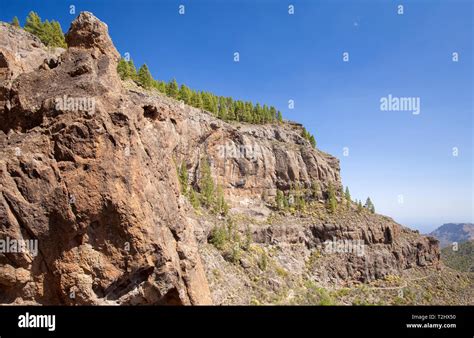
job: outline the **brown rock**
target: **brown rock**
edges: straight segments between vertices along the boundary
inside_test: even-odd
[[[27,253],[0,253],[0,283],[8,290],[0,294],[0,303],[77,304],[211,304],[212,299],[200,252],[216,219],[206,221],[197,218],[180,192],[175,163],[186,162],[192,186],[199,187],[200,161],[205,157],[210,161],[213,178],[221,185],[235,213],[244,213],[258,220],[266,220],[270,213],[268,203],[273,201],[278,188],[288,194],[295,189],[309,189],[315,181],[320,188],[317,198],[324,201],[330,184],[334,186],[339,197],[342,190],[338,159],[312,147],[301,135],[301,126],[290,123],[275,125],[230,124],[217,119],[210,114],[155,93],[147,92],[130,83],[122,83],[116,71],[119,55],[108,34],[106,25],[86,11],[74,21],[66,36],[68,50],[52,55],[30,34],[5,24],[0,26],[0,239],[5,237],[38,241],[38,256]],[[352,210],[343,218],[334,217],[328,221],[290,216],[275,224],[259,225],[252,228],[252,237],[257,244],[275,246],[283,267],[279,274],[303,274],[309,256],[327,240],[363,240],[367,247],[366,256],[341,255],[331,256],[309,275],[316,280],[324,270],[330,280],[345,279],[371,280],[412,267],[437,264],[439,257],[437,243],[405,229],[391,220],[378,215],[357,215]],[[245,290],[250,280],[240,271],[223,283]],[[215,269],[225,260],[208,251],[204,256],[204,264]],[[284,284],[275,275],[266,281],[271,289],[278,289]],[[212,281],[214,296],[214,300],[225,297]],[[253,271],[250,260],[243,260],[246,270]]]
[[[9,293],[0,295],[0,303],[24,301],[45,304],[204,304],[212,302],[192,230],[178,206],[179,189],[170,150],[158,135],[169,132],[162,125],[155,125],[144,116],[143,105],[136,106],[122,85],[116,71],[118,55],[107,33],[107,26],[89,13],[81,13],[67,34],[68,50],[63,53],[55,68],[33,67],[19,73],[6,100],[8,104],[0,107],[0,118],[3,130],[0,134],[0,236],[38,240],[39,254],[35,257],[7,253],[10,264],[0,274],[2,283],[10,286]],[[19,29],[1,37],[8,42],[1,45],[0,54],[15,58],[13,51],[18,41],[24,44],[38,45],[38,41]],[[13,283],[18,280],[22,283],[29,280],[26,270],[34,277],[35,283],[27,289]],[[13,74],[20,61],[2,63]],[[7,262],[7,256],[1,254],[0,264]]]

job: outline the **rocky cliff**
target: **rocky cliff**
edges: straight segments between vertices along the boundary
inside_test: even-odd
[[[309,291],[308,283],[330,286],[355,282],[366,283],[416,267],[437,266],[439,258],[438,241],[420,235],[397,224],[387,217],[357,211],[354,204],[335,214],[328,213],[325,207],[329,186],[335,187],[336,195],[340,199],[341,183],[338,159],[314,148],[301,135],[301,127],[292,123],[257,125],[224,122],[203,111],[121,80],[116,71],[119,55],[108,34],[106,25],[89,13],[82,13],[73,22],[66,36],[68,49],[47,49],[31,34],[6,24],[0,26],[0,239],[37,243],[38,251],[5,249],[0,254],[0,302],[6,304],[215,304],[271,302],[275,294],[287,303],[301,303],[299,290]],[[220,185],[231,208],[228,219],[193,207],[180,191],[176,164],[185,163],[191,186],[199,186],[201,158],[209,160],[213,179]],[[306,213],[278,211],[273,207],[277,189],[288,194],[294,189],[305,192],[316,186]],[[323,250],[327,240],[361,244],[362,254]],[[212,246],[213,230],[226,228],[224,243]]]

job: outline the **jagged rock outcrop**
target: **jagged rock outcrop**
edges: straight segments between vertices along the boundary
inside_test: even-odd
[[[222,186],[234,212],[266,220],[271,212],[268,202],[273,202],[277,189],[287,192],[296,187],[303,189],[318,185],[318,200],[324,203],[330,183],[340,196],[341,184],[338,159],[314,148],[302,137],[300,127],[289,123],[257,126],[224,122],[207,113],[156,93],[151,93],[121,81],[116,71],[119,56],[107,32],[107,26],[86,11],[74,20],[66,36],[69,49],[49,51],[32,35],[6,24],[0,26],[0,239],[37,240],[37,256],[28,251],[0,253],[0,303],[81,304],[195,304],[224,303],[214,282],[207,283],[222,257],[215,259],[216,251],[201,250],[218,218],[206,219],[194,213],[185,197],[180,194],[176,166],[184,162],[190,175],[190,184],[198,187],[201,158],[210,160],[213,177]],[[334,278],[367,280],[398,272],[409,267],[437,264],[439,253],[436,241],[418,235],[381,216],[354,216],[355,212],[348,211],[347,218],[323,220],[317,217],[293,219],[288,217],[273,224],[260,224],[253,218],[246,224],[255,244],[279,247],[281,265],[297,274],[306,266],[306,261],[326,239],[362,239],[368,246],[369,255],[361,259],[339,254],[310,273],[310,278],[318,279],[324,269]]]
[[[339,172],[339,161],[334,157],[319,150],[313,149],[308,142],[301,135],[301,129],[295,130],[288,125],[267,125],[263,126],[253,125],[240,125],[234,126],[220,121],[198,120],[185,119],[183,123],[177,124],[177,132],[181,135],[187,135],[176,149],[178,159],[184,159],[191,174],[191,180],[195,181],[198,175],[199,159],[203,157],[210,159],[216,181],[224,187],[230,200],[238,202],[261,200],[274,201],[277,189],[288,191],[291,186],[310,188],[312,184],[318,184],[321,200],[330,182],[340,191],[341,183]]]
[[[0,35],[3,41],[0,56],[8,61],[1,64],[3,74],[16,74],[18,65],[19,75],[2,78],[2,96],[0,144],[0,238],[37,240],[38,252],[35,257],[28,252],[17,253],[7,252],[0,256],[0,303],[85,304],[204,304],[212,302],[191,226],[187,222],[181,210],[178,185],[170,146],[162,136],[167,130],[145,116],[141,105],[136,105],[123,88],[116,72],[118,54],[107,33],[107,26],[89,13],[82,13],[71,25],[66,39],[70,46],[54,63],[54,67],[42,67],[42,57],[50,57],[38,40],[18,29],[2,25]],[[16,41],[32,46],[36,63],[13,59]],[[22,283],[2,282],[15,278]]]

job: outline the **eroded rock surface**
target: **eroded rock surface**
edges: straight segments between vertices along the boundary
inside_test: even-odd
[[[323,272],[331,279],[366,281],[397,273],[412,266],[437,265],[439,257],[437,243],[402,227],[391,220],[377,215],[358,216],[355,210],[348,210],[346,218],[316,217],[281,217],[274,223],[269,221],[277,189],[288,192],[290,188],[310,189],[314,183],[318,185],[317,203],[324,204],[330,183],[340,196],[341,184],[338,159],[312,147],[301,135],[301,128],[295,124],[263,125],[230,124],[217,119],[208,113],[155,93],[151,93],[121,81],[116,71],[119,55],[108,34],[106,25],[86,11],[74,20],[66,36],[68,50],[48,50],[32,35],[6,24],[0,24],[0,238],[38,240],[37,254],[8,252],[0,254],[0,304],[177,304],[250,303],[250,275],[245,273],[255,267],[250,257],[242,260],[224,282],[213,278],[214,270],[224,269],[225,258],[206,243],[210,232],[220,220],[211,216],[207,219],[194,212],[185,197],[180,194],[176,165],[185,162],[191,185],[198,185],[201,158],[208,158],[215,181],[222,186],[234,214],[244,214],[247,219],[239,223],[237,231],[249,233],[254,244],[264,250],[271,249],[282,268],[297,276],[319,281]],[[308,261],[323,242],[329,239],[363,240],[367,246],[367,256],[337,255],[307,272]],[[269,278],[266,285],[271,289],[280,287],[284,276]],[[229,301],[229,290],[241,288],[241,296]]]
[[[8,253],[0,255],[0,281],[4,281],[0,294],[1,303],[34,302],[44,304],[204,304],[212,302],[192,230],[180,209],[178,184],[170,146],[166,139],[166,127],[144,116],[142,105],[137,105],[123,88],[115,70],[119,56],[107,32],[107,26],[89,13],[82,13],[73,23],[67,35],[68,49],[59,56],[56,67],[42,67],[42,57],[50,57],[45,48],[32,36],[4,25],[0,26],[2,42],[0,53],[9,60],[2,64],[2,74],[21,74],[2,77],[2,95],[0,143],[0,227],[1,237],[38,241],[38,255]],[[13,47],[17,41],[32,46],[36,63],[16,61]],[[10,282],[15,278],[22,283]],[[22,274],[26,269],[31,275]]]

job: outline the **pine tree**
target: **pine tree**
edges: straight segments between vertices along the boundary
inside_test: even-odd
[[[304,210],[306,205],[306,202],[303,196],[299,195],[297,196],[296,197],[296,202],[295,200],[296,209],[299,210]]]
[[[333,213],[336,211],[337,207],[337,201],[334,188],[331,181],[330,183],[329,181],[328,192],[328,207],[331,213]]]
[[[309,139],[310,134],[303,126],[303,136],[305,139]]]
[[[152,87],[153,83],[153,79],[151,74],[146,64],[143,64],[140,68],[138,72],[138,83],[143,87],[146,89],[150,89]]]
[[[316,141],[313,135],[310,135],[309,140],[311,144],[313,147],[314,148],[316,148]]]
[[[223,120],[227,120],[228,113],[227,110],[226,100],[224,97],[220,97],[219,99],[218,112],[218,118],[222,119]]]
[[[117,68],[117,72],[120,77],[122,80],[131,79],[140,83],[141,85],[133,60],[126,61],[124,58],[121,58],[118,63]],[[156,87],[157,85],[156,81],[152,79],[151,80],[151,85],[152,87]],[[151,78],[151,73],[150,76]]]
[[[359,213],[362,212],[363,209],[362,202],[359,200],[357,204],[357,210]]]
[[[198,92],[199,95],[202,101],[202,109],[207,110],[208,112],[210,105],[209,100],[207,98],[207,94],[208,93],[200,91],[202,92]]]
[[[121,79],[124,80],[125,80],[130,77],[129,72],[129,66],[127,62],[124,58],[121,58],[118,63],[117,68],[117,72]]]
[[[206,92],[202,92],[201,95],[203,103],[203,109],[207,111],[211,112],[212,108],[212,103],[210,95]]]
[[[52,22],[51,20],[51,26],[52,34],[51,45],[54,46],[63,48],[67,48],[67,44],[66,44],[64,35],[60,25],[59,22],[53,20]]]
[[[173,98],[178,98],[179,91],[178,86],[178,85],[175,79],[173,79],[168,83],[167,88],[167,95]]]
[[[203,108],[203,103],[201,94],[198,92],[193,92],[192,97],[191,105],[194,107],[201,109]]]
[[[349,187],[348,189],[347,185],[345,191],[344,196],[347,202],[348,206],[350,206],[351,202],[351,196],[349,191]]]
[[[277,115],[278,115],[276,108],[274,106],[270,106],[269,109],[269,115],[270,115],[272,120],[277,119]]]
[[[263,122],[266,123],[270,121],[271,121],[269,108],[268,107],[266,104],[264,104],[262,110]]]
[[[12,20],[11,25],[14,26],[18,28],[20,28],[20,25],[19,20],[17,16],[14,16]]]
[[[218,184],[216,191],[215,212],[219,213],[223,215],[227,215],[229,208],[228,204],[226,203],[222,187],[219,185]]]
[[[153,87],[159,91],[160,92],[164,94],[166,94],[166,84],[162,81],[160,81],[154,80],[153,85]]]
[[[189,200],[194,209],[198,209],[200,205],[199,198],[195,190],[191,187],[189,190]]]
[[[32,11],[31,11],[27,17],[24,29],[38,37],[46,46],[53,47],[60,47],[65,48],[66,44],[62,30],[59,23],[55,21],[48,21],[42,22],[38,14]]]
[[[41,41],[47,46],[51,46],[53,42],[53,29],[51,23],[47,20],[45,20],[42,24],[39,37],[40,37]]]
[[[284,201],[284,195],[282,191],[278,189],[277,191],[276,198],[275,202],[278,209],[283,209],[285,204]]]
[[[367,199],[364,207],[372,213],[375,213],[375,208],[369,196]]]
[[[180,166],[179,170],[179,174],[178,177],[181,189],[181,192],[185,195],[187,194],[188,188],[188,174],[185,161],[183,161]]]
[[[253,107],[251,102],[245,102],[243,108],[243,121],[248,123],[252,123],[253,121]]]
[[[217,116],[218,112],[218,99],[215,95],[211,94],[210,95],[211,101],[211,105],[210,112],[211,112],[215,115],[213,116]]]
[[[282,122],[283,121],[282,114],[279,110],[277,113],[277,118],[278,122]]]
[[[214,204],[214,200],[215,186],[212,178],[211,171],[209,164],[207,160],[204,157],[201,161],[200,175],[201,173],[200,182],[200,189],[201,193],[202,201],[205,206],[209,208]]]
[[[290,206],[290,197],[284,196],[283,199],[283,207],[285,208],[289,208]]]
[[[191,94],[189,89],[186,85],[182,84],[180,87],[179,94],[179,99],[183,101],[184,103],[189,104],[190,104],[191,100]]]
[[[312,191],[312,195],[313,199],[317,200],[319,198],[319,194],[320,190],[319,183],[317,181],[313,181],[311,185]]]
[[[264,123],[265,121],[263,113],[263,110],[259,103],[257,103],[253,109],[254,113],[254,118],[253,120],[258,123]]]
[[[41,19],[38,14],[32,11],[28,14],[24,28],[27,31],[33,34],[38,37],[42,36],[42,31],[43,31]]]

